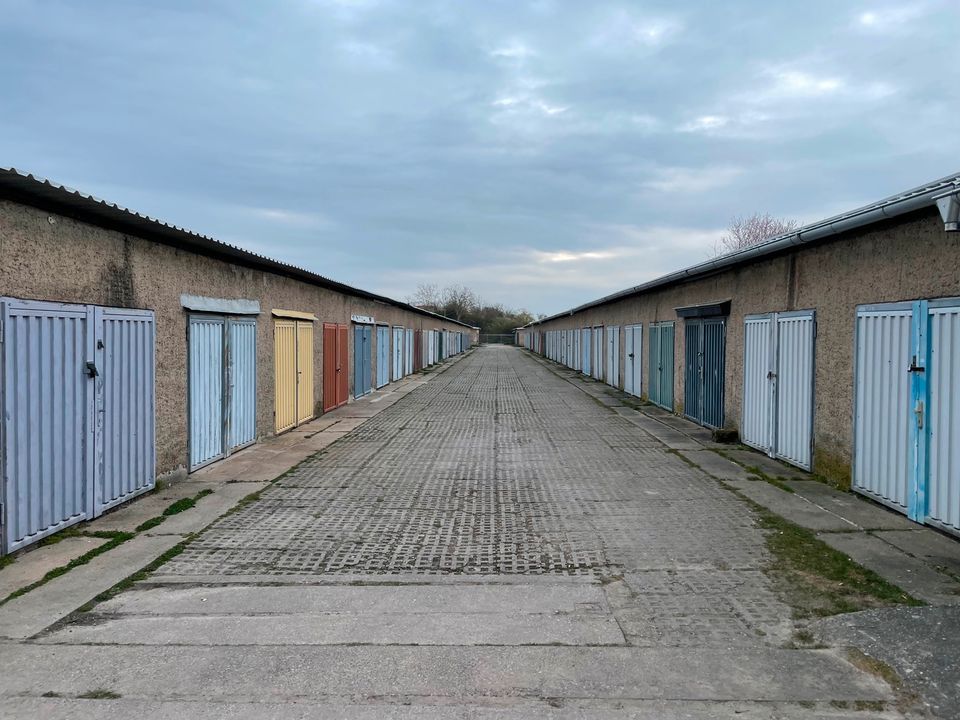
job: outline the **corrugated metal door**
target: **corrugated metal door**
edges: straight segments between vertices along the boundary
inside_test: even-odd
[[[702,369],[703,387],[701,421],[704,425],[718,428],[724,425],[725,351],[725,333],[726,323],[724,319],[703,320],[703,364]]]
[[[314,327],[313,322],[297,321],[296,326],[297,348],[297,423],[300,424],[312,419],[314,415]]]
[[[376,347],[377,358],[376,375],[376,387],[379,388],[383,387],[389,383],[390,375],[391,358],[390,337],[391,334],[389,326],[377,326],[376,333],[377,346]]]
[[[279,433],[294,427],[297,423],[297,343],[296,322],[292,320],[282,320],[278,319],[274,321],[275,399],[275,431]]]
[[[392,379],[395,381],[401,379],[404,373],[404,362],[405,358],[404,345],[404,339],[405,335],[404,328],[400,327],[394,327],[392,340],[393,344],[392,349]]]
[[[256,322],[254,318],[207,315],[190,315],[189,320],[189,351],[188,384],[190,439],[190,471],[195,470],[255,441],[256,431]]]
[[[697,422],[701,421],[701,403],[703,387],[702,376],[703,327],[699,321],[693,321],[687,320],[685,324],[684,395],[684,415],[688,418]]]
[[[227,317],[228,342],[227,391],[226,405],[228,409],[228,452],[247,446],[255,441],[256,433],[256,321],[252,318],[239,318]]]
[[[815,316],[813,310],[748,316],[745,320],[744,393],[741,439],[744,443],[810,471],[812,464]]]
[[[324,323],[322,327],[322,361],[323,365],[322,388],[322,407],[324,413],[338,407],[337,388],[337,325],[328,323]]]
[[[415,372],[422,370],[424,363],[424,352],[422,331],[417,329],[414,333],[414,366],[413,368]]]
[[[329,323],[323,323],[323,398],[322,403],[323,411],[327,412],[346,404],[348,400],[348,370],[349,365],[348,354],[348,326]]]
[[[97,367],[97,439],[97,492],[94,515],[99,515],[106,510],[152,489],[155,485],[155,327],[153,311],[111,308],[95,308]]]
[[[95,387],[86,367],[95,363],[93,321],[89,307],[5,300],[2,304],[3,344],[3,552],[8,553],[36,541],[64,527],[93,516],[94,451],[93,442]]]
[[[592,346],[591,329],[585,327],[582,331],[582,355],[581,372],[584,374],[589,376],[591,373],[591,348]]]
[[[354,396],[358,398],[370,393],[372,389],[372,327],[364,325],[354,325]]]
[[[649,360],[648,399],[652,402],[659,405],[660,401],[661,372],[660,363],[660,327],[655,324],[651,324],[649,330]]]
[[[685,362],[684,415],[690,419],[709,427],[721,427],[723,423],[725,321],[720,318],[690,319],[685,321]]]
[[[931,301],[929,305],[929,363],[927,430],[929,437],[926,467],[928,476],[924,492],[927,509],[926,518],[929,523],[953,533],[960,532],[960,304],[953,300],[943,304],[939,301]],[[923,412],[922,406],[916,409]]]
[[[403,372],[404,376],[410,375],[414,372],[415,354],[414,329],[405,329],[404,360]]]
[[[155,370],[155,329],[153,312],[0,298],[0,405],[3,411],[0,451],[2,503],[0,552],[11,552],[81,520],[93,518],[110,508],[155,486],[154,376]]]
[[[912,305],[908,303],[880,306],[865,306],[858,309],[856,322],[855,409],[853,488],[905,513],[910,501],[912,476],[910,444],[912,407],[910,374]]]
[[[606,383],[614,387],[619,387],[620,363],[620,326],[608,326],[606,329],[606,348],[607,356]]]
[[[649,359],[650,371],[650,378],[648,384],[648,393],[650,401],[668,410],[673,410],[674,392],[674,354],[675,338],[673,322],[650,324],[650,354]]]
[[[603,376],[605,367],[604,348],[604,334],[602,325],[593,327],[593,360],[592,364],[593,372],[593,377],[598,380],[603,380]]]
[[[743,413],[740,432],[741,439],[745,444],[766,452],[771,450],[774,437],[773,433],[775,418],[773,411],[775,386],[773,378],[775,364],[774,339],[775,325],[771,315],[746,316],[744,324],[744,374]]]
[[[225,423],[224,398],[225,318],[221,316],[191,315],[189,319],[189,356],[188,379],[190,446],[189,456],[191,471],[225,456],[224,427]]]
[[[781,313],[776,314],[776,369],[774,379],[775,386],[776,412],[774,453],[779,458],[808,470],[812,469],[812,443],[813,421],[815,321],[812,311]]]
[[[624,391],[637,397],[641,396],[642,388],[642,325],[626,326],[625,333],[625,357],[624,380]]]
[[[337,375],[337,402],[338,406],[348,403],[349,387],[349,345],[348,341],[349,335],[349,327],[345,324],[337,325],[337,343],[336,347],[337,357],[336,369]]]

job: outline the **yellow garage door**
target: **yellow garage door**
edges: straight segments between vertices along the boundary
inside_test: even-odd
[[[313,323],[316,318],[312,314],[285,310],[274,310],[275,322],[275,425],[277,434],[314,418],[314,346]]]
[[[297,424],[302,423],[314,417],[314,387],[313,322],[296,321],[298,383],[297,388]]]
[[[275,324],[275,423],[277,433],[294,427],[297,423],[297,397],[298,393],[297,372],[297,321],[276,319]]]

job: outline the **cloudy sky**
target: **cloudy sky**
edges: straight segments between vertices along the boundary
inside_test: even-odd
[[[0,0],[0,166],[14,166],[168,221],[378,292],[405,299],[421,282],[466,283],[488,300],[548,314],[704,259],[732,215],[761,211],[809,222],[960,170],[960,4],[954,0],[854,1],[605,2],[601,0],[232,0],[141,2],[127,0]]]

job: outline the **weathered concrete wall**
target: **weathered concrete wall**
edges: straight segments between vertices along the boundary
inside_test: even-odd
[[[835,239],[703,278],[656,290],[542,324],[532,329],[541,331],[642,323],[645,329],[642,368],[644,393],[649,375],[648,326],[652,322],[673,320],[676,324],[675,409],[682,413],[683,393],[684,322],[676,315],[675,308],[730,299],[731,303],[726,342],[725,395],[725,427],[736,428],[740,425],[743,387],[744,316],[758,313],[810,309],[816,310],[817,330],[815,367],[814,470],[843,482],[849,478],[852,455],[855,309],[857,305],[960,295],[960,234],[945,232],[938,212],[933,208],[841,235]],[[618,385],[622,388],[623,357]],[[621,328],[621,354],[624,346]]]
[[[351,314],[373,316],[376,321],[418,330],[445,329],[454,332],[471,332],[467,328],[380,302],[346,295],[283,276],[256,270],[89,224],[7,200],[0,200],[0,294],[27,299],[152,309],[156,317],[156,414],[158,474],[187,465],[187,315],[180,303],[181,294],[258,300],[262,306],[257,326],[257,437],[273,435],[275,406],[273,308],[314,313],[318,319],[314,328],[314,386],[315,414],[322,413],[323,322],[351,325]],[[349,347],[350,399],[353,395],[353,336],[350,328]],[[373,331],[373,374],[376,378],[376,335]]]

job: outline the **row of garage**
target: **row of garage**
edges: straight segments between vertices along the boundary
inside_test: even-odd
[[[960,274],[960,233],[955,232],[960,178],[951,176],[772,240],[760,246],[675,273],[520,328],[518,343],[559,363],[710,428],[737,430],[742,442],[786,462],[830,478],[922,522],[960,534],[960,417]]]
[[[158,477],[173,480],[215,462],[270,435],[289,431],[321,414],[470,348],[477,330],[395,300],[350,287],[187,232],[15,172],[0,172],[0,236],[8,262],[0,270],[0,440],[2,553],[15,551],[67,526],[96,516],[155,487]]]

